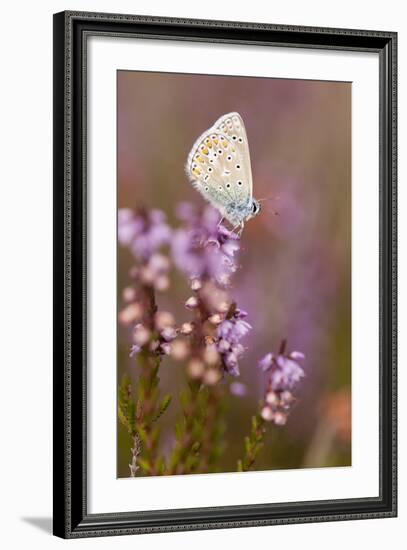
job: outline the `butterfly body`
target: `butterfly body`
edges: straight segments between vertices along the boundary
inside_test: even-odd
[[[208,202],[212,204],[234,228],[238,227],[242,230],[246,221],[260,213],[260,204],[252,196],[252,179],[249,150],[246,132],[242,118],[238,113],[233,112],[220,117],[215,124],[198,138],[191,149],[186,166],[186,171],[194,186]]]

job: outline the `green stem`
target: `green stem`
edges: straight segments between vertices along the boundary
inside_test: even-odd
[[[252,417],[251,433],[245,439],[245,452],[243,458],[238,461],[237,470],[241,472],[245,471],[249,471],[253,469],[255,461],[264,444],[264,437],[266,429],[265,422],[261,416],[258,414]]]
[[[202,397],[203,394],[200,388],[201,385],[199,381],[192,380],[188,382],[188,389],[181,397],[183,411],[182,412],[182,417],[176,425],[176,441],[169,463],[167,474],[171,475],[191,473],[195,468],[198,461],[198,454],[201,443],[203,430],[201,409]]]
[[[199,464],[196,469],[201,473],[204,473],[217,471],[216,466],[223,451],[223,447],[222,442],[225,429],[224,423],[222,419],[224,410],[224,389],[220,384],[206,388],[206,401],[204,409],[204,427],[200,453],[199,454]]]

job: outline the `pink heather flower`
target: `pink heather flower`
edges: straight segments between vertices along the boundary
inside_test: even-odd
[[[218,351],[221,355],[225,370],[232,376],[237,376],[240,374],[238,360],[244,351],[244,347],[240,342],[241,339],[245,337],[252,328],[250,324],[243,319],[248,314],[245,312],[236,308],[231,317],[220,323],[217,328],[217,337],[218,335],[217,347]]]
[[[165,214],[161,211],[157,210],[153,210],[147,214],[146,213],[136,214],[131,209],[120,209],[118,213],[118,239],[121,244],[130,248],[134,255],[140,260],[146,261],[157,251],[163,246],[169,243],[171,236],[171,228],[166,224]]]
[[[165,355],[169,355],[171,352],[172,346],[171,348],[171,343],[166,342],[162,342],[164,343],[161,343],[160,348],[161,352]]]
[[[258,364],[260,369],[264,371],[266,371],[270,369],[273,363],[273,357],[274,357],[272,353],[269,353],[263,357],[259,362]]]
[[[277,425],[283,426],[286,423],[289,410],[294,400],[291,390],[294,386],[298,384],[305,374],[303,369],[298,362],[305,358],[304,354],[296,351],[289,354],[285,353],[286,343],[287,342],[283,341],[278,354],[269,353],[262,358],[259,362],[259,366],[263,371],[268,372],[268,382],[264,400],[265,404],[261,412],[263,419],[267,421],[272,421]]]
[[[181,334],[188,335],[190,335],[193,331],[194,327],[193,327],[192,323],[186,322],[184,323],[183,323],[180,330]]]
[[[149,340],[151,336],[151,333],[146,327],[141,324],[137,324],[135,327],[133,335],[133,340],[135,344],[141,347],[146,344]]]
[[[225,353],[229,350],[231,346],[229,342],[227,340],[223,339],[220,339],[218,343],[218,351],[221,353]]]
[[[304,371],[298,363],[293,360],[279,356],[277,360],[278,368],[273,369],[270,375],[270,380],[273,388],[277,390],[290,389],[298,383],[304,375]]]
[[[194,296],[193,296],[189,298],[188,299],[185,303],[185,307],[189,309],[193,309],[197,307],[198,305],[198,299]]]
[[[166,341],[169,342],[175,339],[177,335],[177,332],[175,328],[171,327],[167,327],[163,329],[161,333],[161,337]]]
[[[281,391],[285,390],[289,390],[299,382],[304,376],[304,372],[298,361],[305,358],[304,354],[300,352],[293,352],[287,355],[283,352],[276,355],[269,353],[260,360],[258,364],[260,369],[264,371],[270,371],[270,383],[273,389]]]
[[[165,311],[159,311],[155,314],[155,318],[154,320],[156,329],[160,331],[166,328],[167,327],[173,327],[175,324],[175,319],[172,313]]]
[[[219,223],[219,214],[213,207],[207,207],[201,214],[193,207],[184,203],[179,208],[178,215],[187,226],[176,231],[172,239],[172,255],[175,265],[184,272],[192,279],[207,277],[214,280],[219,284],[224,285],[229,282],[230,275],[236,271],[237,267],[235,256],[240,247],[240,238]]]
[[[245,321],[238,319],[236,320],[226,320],[221,323],[218,328],[218,333],[219,337],[228,341],[232,344],[238,344],[241,339],[252,329],[251,325]]]

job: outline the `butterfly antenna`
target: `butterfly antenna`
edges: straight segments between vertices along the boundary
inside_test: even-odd
[[[271,196],[259,199],[257,199],[258,202],[262,202],[270,200],[279,200],[280,198],[280,196],[279,195],[273,196],[275,195],[271,195]]]
[[[277,196],[271,196],[259,199],[257,199],[258,203],[272,200],[279,200],[280,196],[276,195]],[[279,215],[278,211],[270,210],[273,215]]]

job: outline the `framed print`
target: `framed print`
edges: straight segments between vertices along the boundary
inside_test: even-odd
[[[396,516],[396,135],[396,34],[392,32],[318,28],[63,11],[54,16],[54,534],[67,538]]]

